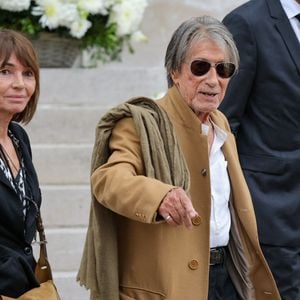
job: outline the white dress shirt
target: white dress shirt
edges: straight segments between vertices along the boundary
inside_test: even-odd
[[[227,246],[229,239],[229,233],[231,224],[231,220],[229,207],[230,185],[227,169],[227,162],[221,149],[227,137],[226,132],[214,124],[214,138],[209,157],[211,192],[211,205],[210,228],[210,248],[222,246]],[[208,126],[202,123],[202,134],[208,134]]]
[[[300,22],[295,16],[299,14],[300,14],[300,3],[299,3],[295,0],[280,0],[282,6],[287,16],[296,35],[300,44]]]

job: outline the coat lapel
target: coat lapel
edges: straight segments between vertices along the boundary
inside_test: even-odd
[[[279,0],[276,1],[272,0],[266,0],[270,12],[270,16],[274,19],[274,25],[280,34],[297,68],[300,75],[300,44],[291,26],[290,22],[285,13],[281,5]]]
[[[167,94],[162,100],[165,100],[165,104],[168,111],[168,114],[171,115],[173,122],[177,123],[186,128],[188,128],[192,130],[196,130],[197,133],[201,132],[201,123],[200,121],[182,97],[176,86],[175,85],[171,88],[170,88]]]
[[[36,205],[39,207],[41,202],[40,191],[38,185],[38,181],[36,173],[32,162],[30,150],[29,146],[25,140],[21,136],[19,133],[18,127],[10,126],[10,128],[13,133],[19,141],[19,145],[22,155],[25,166],[26,186],[26,195],[29,199],[29,208],[27,212],[25,224],[25,230],[26,234],[25,236],[25,240],[30,243],[35,232],[35,225],[37,212]],[[37,204],[35,205],[31,202],[33,201]]]
[[[0,174],[0,181],[7,186],[13,190],[13,186],[12,188],[11,184],[5,175],[4,172],[1,171]]]
[[[29,208],[27,212],[25,224],[25,233],[26,231],[25,240],[30,243],[32,235],[34,235],[35,231],[35,227],[37,211],[37,205],[39,208],[40,204],[40,197],[36,195],[37,191],[36,186],[33,181],[32,179],[36,177],[36,176],[31,159],[31,157],[29,153],[25,143],[21,140],[20,141],[20,146],[24,160],[26,176],[26,194],[28,198],[29,204]],[[33,200],[36,204],[35,206],[33,202]]]

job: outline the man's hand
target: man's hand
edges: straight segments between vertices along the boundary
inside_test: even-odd
[[[159,207],[158,211],[161,216],[171,225],[184,225],[190,229],[193,227],[192,219],[199,216],[195,210],[190,199],[182,188],[174,188],[166,194]]]

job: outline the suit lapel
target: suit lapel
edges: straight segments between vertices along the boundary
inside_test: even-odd
[[[280,34],[298,70],[300,75],[300,44],[298,40],[284,11],[281,5],[279,0],[276,1],[272,0],[266,0],[270,12],[270,16],[274,19],[274,25]]]

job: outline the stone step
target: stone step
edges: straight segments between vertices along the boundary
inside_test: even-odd
[[[45,232],[48,243],[47,244],[47,252],[51,267],[54,272],[76,272],[79,268],[80,263],[86,235],[86,228],[49,228],[45,227]],[[36,257],[38,257],[39,249],[39,244],[33,244],[33,249]],[[71,212],[71,208],[69,211]]]
[[[25,127],[30,138],[32,145],[37,144],[45,144],[49,143],[58,144],[60,143],[65,144],[71,143],[75,144],[82,143],[94,143],[95,131],[96,126],[101,117],[109,108],[98,106],[86,106],[40,105],[32,121]]]
[[[33,161],[39,177],[40,184],[45,185],[62,185],[89,184],[90,172],[90,167],[93,144],[36,144],[32,145]]]
[[[117,66],[105,65],[99,68],[91,69],[71,68],[73,69],[41,69],[41,89],[40,104],[71,105],[87,106],[94,105],[108,107],[114,106],[119,103],[123,102],[134,96],[141,96],[154,97],[166,89],[165,71],[159,67],[149,67],[145,68],[137,67],[132,68],[124,67],[120,62]]]
[[[89,300],[89,295],[90,295],[89,291],[85,289],[85,287],[80,286],[76,279],[77,272],[54,272],[53,274],[53,278],[59,294],[61,298],[61,300]]]
[[[43,198],[42,202],[41,211],[45,227],[50,228],[86,227],[88,223],[91,199],[90,190],[90,185],[67,185],[59,186],[55,185],[53,186],[41,186],[42,198]]]

